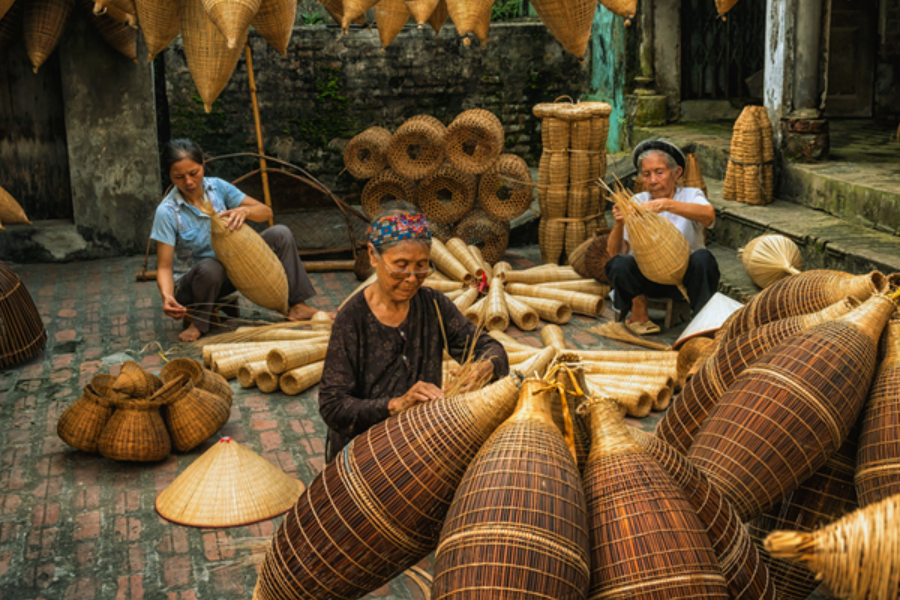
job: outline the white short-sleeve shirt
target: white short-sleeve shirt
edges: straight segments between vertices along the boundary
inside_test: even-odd
[[[699,222],[668,212],[658,213],[674,224],[689,242],[691,252],[705,248],[704,237],[704,226]],[[678,187],[676,191],[673,200],[681,202],[709,205],[709,202],[701,190],[697,188]],[[642,192],[633,196],[641,204],[652,199],[650,192]],[[627,225],[624,234],[624,240],[629,243],[629,255],[631,252]]]

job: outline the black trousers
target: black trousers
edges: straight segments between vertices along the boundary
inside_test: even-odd
[[[631,311],[633,298],[643,295],[653,298],[671,298],[677,300],[684,298],[676,286],[659,284],[651,281],[642,274],[634,257],[630,255],[620,255],[610,259],[605,268],[607,278],[614,292],[614,307],[625,315]],[[691,253],[688,267],[683,280],[683,284],[687,290],[693,315],[697,314],[717,291],[720,275],[719,268],[714,256],[706,248]]]
[[[235,288],[228,278],[223,265],[217,259],[207,258],[201,260],[189,271],[182,276],[177,286],[175,296],[177,302],[193,311],[193,323],[202,334],[208,331],[215,305],[221,299],[235,292]],[[315,296],[316,292],[298,254],[295,241],[290,230],[285,225],[276,225],[265,230],[260,234],[282,263],[287,277],[289,289],[289,306],[295,306]]]

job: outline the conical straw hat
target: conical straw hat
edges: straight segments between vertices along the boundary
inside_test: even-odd
[[[714,332],[721,328],[729,316],[742,307],[741,303],[717,292],[688,325],[673,345],[675,349],[684,342],[694,337]]]
[[[305,490],[304,483],[290,477],[267,460],[228,437],[223,437],[220,441],[198,458],[157,497],[156,509],[163,518],[181,525],[210,528],[231,527],[253,523],[280,515],[290,508]]]

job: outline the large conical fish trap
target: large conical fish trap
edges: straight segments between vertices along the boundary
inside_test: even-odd
[[[36,73],[56,48],[63,34],[70,14],[75,4],[75,0],[28,0],[25,4],[25,8],[23,20],[24,36],[28,54]]]
[[[363,189],[361,197],[361,204],[363,211],[368,219],[374,219],[382,210],[383,203],[394,201],[405,201],[415,204],[415,187],[413,183],[390,169],[385,169],[367,183]]]
[[[802,270],[802,258],[796,244],[785,236],[770,234],[755,238],[739,251],[745,270],[758,287],[764,288],[790,275],[797,275]]]
[[[297,2],[293,0],[262,0],[260,7],[252,22],[254,29],[274,48],[283,56],[287,56],[287,48],[289,44],[295,21]],[[238,47],[239,51],[243,46],[243,42]]]
[[[177,36],[181,29],[180,4],[179,0],[135,0],[138,19],[149,54],[147,62],[152,62],[155,56],[164,50]]]
[[[343,155],[345,167],[350,174],[359,179],[367,179],[377,176],[387,166],[387,149],[391,139],[391,133],[386,129],[379,127],[371,127],[352,138],[345,148]]]
[[[0,335],[0,370],[27,360],[45,347],[47,338],[46,331],[41,317],[28,291],[17,275],[4,263],[0,261]]]
[[[240,39],[242,39],[260,8],[261,0],[203,0],[203,5],[209,17],[226,39],[228,48],[234,49]]]

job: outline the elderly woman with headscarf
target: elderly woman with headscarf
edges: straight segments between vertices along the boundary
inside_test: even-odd
[[[705,247],[705,228],[712,227],[715,221],[715,210],[700,189],[681,187],[676,184],[685,169],[686,158],[677,146],[662,140],[648,140],[638,145],[633,152],[633,160],[647,190],[634,196],[643,207],[661,215],[671,222],[688,241],[691,251],[688,267],[683,279],[683,284],[687,290],[692,312],[696,316],[716,292],[720,276],[716,259]],[[630,249],[627,229],[621,213],[613,206],[615,225],[608,239],[608,251],[611,257],[606,266],[606,274],[614,293],[614,307],[623,314],[631,313],[625,325],[636,334],[658,333],[661,329],[649,319],[646,297],[681,299],[682,295],[675,286],[659,284],[651,281],[642,274]]]
[[[509,373],[508,359],[501,345],[485,333],[476,336],[476,328],[445,295],[422,285],[425,278],[433,271],[430,261],[431,234],[425,217],[407,202],[396,202],[374,219],[369,230],[368,252],[370,261],[377,274],[377,280],[348,300],[334,321],[319,392],[320,414],[329,428],[326,443],[326,460],[330,461],[352,439],[378,423],[418,404],[442,397],[442,372],[445,337],[449,354],[462,364],[467,348],[474,346],[476,366],[468,381],[476,381],[489,374],[495,380]]]

